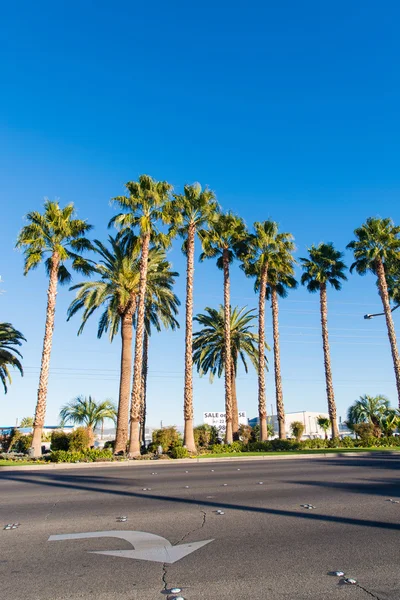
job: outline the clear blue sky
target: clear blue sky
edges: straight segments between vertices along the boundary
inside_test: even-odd
[[[41,208],[44,196],[75,203],[79,216],[95,224],[94,236],[104,239],[112,212],[108,199],[123,192],[123,184],[143,173],[171,182],[179,192],[185,182],[199,181],[215,190],[221,205],[242,215],[248,224],[271,217],[295,235],[299,257],[312,242],[333,241],[340,250],[351,240],[353,229],[371,215],[389,216],[400,223],[399,119],[400,5],[394,1],[356,0],[352,2],[290,1],[209,2],[166,1],[40,1],[35,3],[24,1],[3,4],[1,23],[0,109],[1,289],[1,320],[12,322],[29,339],[23,350],[26,377],[16,375],[8,393],[0,402],[0,425],[7,425],[34,411],[44,323],[47,281],[42,270],[22,276],[22,256],[13,249],[25,212]],[[364,321],[362,315],[380,308],[373,278],[353,275],[340,293],[329,292],[330,325],[333,371],[339,413],[343,416],[348,405],[361,393],[385,393],[396,404],[394,379],[384,320]],[[77,339],[78,318],[67,324],[64,317],[73,293],[64,288],[59,290],[48,400],[48,423],[55,423],[60,405],[80,393],[93,395],[98,399],[118,397],[119,341],[97,340],[95,319]],[[325,410],[326,404],[317,297],[300,288],[281,304],[282,362],[286,410]],[[151,337],[149,395],[149,424],[182,423],[183,330]],[[196,266],[195,311],[222,301],[222,276],[211,261]],[[224,409],[223,384],[195,378],[195,415],[199,423],[203,411]],[[256,375],[240,373],[238,384],[239,406],[252,417],[257,411]],[[252,285],[234,265],[232,269],[232,304],[256,306]],[[169,255],[181,275],[176,291],[184,301],[184,261],[177,244]],[[268,407],[274,401],[273,374],[268,377]],[[270,315],[268,310],[268,336],[270,340]]]

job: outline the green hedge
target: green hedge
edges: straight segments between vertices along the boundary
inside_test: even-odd
[[[58,450],[51,453],[48,458],[49,462],[60,463],[92,462],[101,461],[113,461],[113,454],[111,449],[91,449],[84,451],[72,451]]]

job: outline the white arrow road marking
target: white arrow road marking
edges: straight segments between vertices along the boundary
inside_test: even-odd
[[[134,549],[128,550],[92,551],[92,553],[135,559],[172,564],[200,548],[213,541],[212,539],[173,546],[168,540],[160,536],[146,532],[134,531],[103,531],[101,532],[94,532],[71,534],[53,535],[49,537],[48,541],[110,537],[123,539],[129,542]]]

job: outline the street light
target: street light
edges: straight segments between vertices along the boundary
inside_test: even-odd
[[[369,320],[373,318],[374,317],[379,316],[383,316],[386,314],[383,312],[381,313],[369,314],[365,314],[364,317],[364,319]],[[400,307],[400,304],[397,305],[391,309],[391,312],[395,311],[396,309]]]

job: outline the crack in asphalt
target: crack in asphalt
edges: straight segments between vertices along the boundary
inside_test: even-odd
[[[205,526],[207,515],[206,511],[200,510],[201,515],[202,513],[202,520],[200,526],[186,532],[176,543],[172,544],[174,546],[178,545],[184,541],[187,537],[196,532],[201,530]],[[168,572],[168,564],[163,562],[162,569],[162,576],[163,588],[162,593],[167,594],[169,589],[167,580]]]
[[[44,520],[47,521],[48,519],[52,514],[57,505],[60,500],[57,500],[52,506],[50,509],[50,510],[47,515],[46,515]]]
[[[377,600],[382,600],[379,597],[372,592],[371,592],[359,584],[357,582],[356,587],[357,587],[372,597]]]

